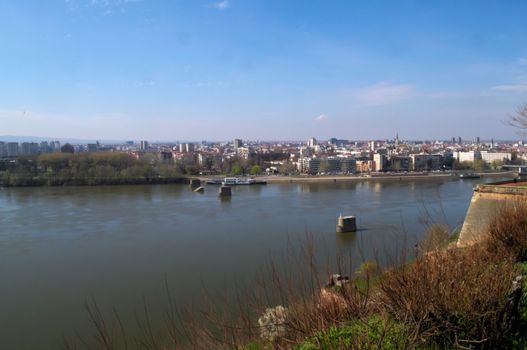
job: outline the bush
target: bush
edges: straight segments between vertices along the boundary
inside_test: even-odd
[[[503,314],[513,279],[519,271],[510,259],[502,259],[482,246],[475,246],[464,250],[447,250],[434,253],[419,259],[414,264],[395,269],[386,273],[380,283],[380,301],[383,309],[396,320],[412,326],[413,330],[412,338],[416,342],[429,345],[436,344],[446,347],[478,346],[492,348],[498,344],[507,330],[502,326]]]
[[[493,217],[488,229],[488,234],[491,242],[496,245],[494,249],[501,249],[510,252],[515,260],[520,261],[527,261],[527,201],[515,201],[515,202],[503,204]]]
[[[450,236],[450,230],[446,225],[442,224],[433,224],[426,230],[423,240],[419,244],[419,250],[423,253],[427,253],[438,249],[444,246],[448,240]]]

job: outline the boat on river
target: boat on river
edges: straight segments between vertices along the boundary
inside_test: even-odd
[[[459,178],[464,179],[476,179],[480,178],[480,175],[476,173],[470,172],[472,173],[463,173],[459,175]]]
[[[231,177],[227,177],[222,181],[222,185],[227,186],[245,185],[266,184],[266,181],[257,180],[252,178],[247,178]]]

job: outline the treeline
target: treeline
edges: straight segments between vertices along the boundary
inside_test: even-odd
[[[19,158],[16,162],[4,164],[0,169],[0,185],[7,186],[37,186],[46,185],[50,186],[69,185],[100,185],[123,184],[142,184],[183,182],[185,179],[181,170],[177,164],[163,162],[153,155],[139,158],[127,153],[107,152],[100,152],[96,153],[83,153],[79,154],[59,153],[44,154],[36,157]]]

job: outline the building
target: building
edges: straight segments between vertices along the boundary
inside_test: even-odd
[[[7,145],[7,156],[10,157],[17,157],[19,154],[19,144],[16,142],[9,142]]]
[[[409,156],[412,160],[412,169],[415,171],[422,171],[441,170],[443,166],[443,156],[440,154],[413,154]]]
[[[383,154],[376,153],[373,157],[374,165],[375,165],[374,170],[378,172],[386,171],[387,169],[387,159],[385,155]]]
[[[388,166],[389,170],[396,171],[408,171],[412,169],[412,161],[410,157],[406,156],[395,155],[390,157],[388,162]]]
[[[178,148],[180,153],[190,153],[194,151],[194,144],[190,143],[181,143],[183,144],[179,144]]]
[[[243,147],[243,143],[241,139],[234,139],[233,143],[233,147],[236,149],[241,148],[239,147]]]
[[[144,140],[140,141],[140,149],[141,151],[145,151],[148,150],[149,146],[149,145],[148,141]]]
[[[356,162],[354,158],[352,157],[348,157],[344,158],[340,158],[341,164],[341,172],[344,174],[352,174],[356,172]]]
[[[318,173],[320,168],[321,160],[317,158],[308,158],[304,157],[299,159],[297,167],[298,167],[298,171],[302,173],[314,174]]]
[[[246,147],[240,147],[236,149],[236,153],[238,156],[238,157],[246,160],[250,158],[251,154],[252,153],[250,148]]]
[[[341,162],[340,158],[336,157],[329,157],[324,160],[323,159],[324,165],[323,169],[318,169],[328,173],[332,173],[332,174],[341,172]]]
[[[51,149],[47,141],[42,141],[40,144],[40,153],[48,153],[52,150]]]
[[[7,143],[5,142],[0,141],[0,157],[7,157]]]
[[[375,169],[375,165],[374,161],[362,158],[356,160],[356,171],[361,172],[369,172]]]
[[[313,137],[311,138],[307,141],[307,146],[313,148],[318,145],[316,138]]]
[[[98,148],[98,145],[95,143],[89,143],[91,144],[87,144],[87,148],[88,152],[97,152]]]
[[[481,151],[480,153],[481,159],[487,163],[491,163],[495,161],[499,161],[506,162],[510,161],[512,157],[512,154],[507,152],[495,152]]]
[[[51,153],[52,152],[60,152],[61,148],[61,145],[59,141],[52,141],[50,144]]]
[[[459,162],[473,162],[481,159],[481,152],[477,151],[473,151],[463,152],[459,151],[454,153],[454,159],[458,161]]]

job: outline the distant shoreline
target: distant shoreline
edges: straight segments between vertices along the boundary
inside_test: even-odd
[[[370,177],[346,175],[336,176],[270,176],[258,177],[259,180],[263,180],[270,184],[275,183],[311,183],[334,182],[368,181],[391,181],[418,180],[435,179],[458,178],[456,174],[450,173],[446,174],[442,173],[429,173],[427,174],[415,174],[417,175],[405,174],[383,175]],[[513,176],[517,173],[511,171],[505,172],[479,173],[482,177],[493,176],[491,177],[508,176]]]

